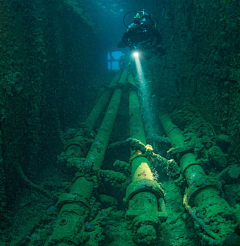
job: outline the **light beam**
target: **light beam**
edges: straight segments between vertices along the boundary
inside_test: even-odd
[[[151,99],[151,95],[150,93],[151,89],[149,88],[149,84],[146,82],[139,55],[139,54],[137,51],[138,55],[137,54],[136,56],[134,51],[133,55],[135,59],[136,68],[138,76],[139,83],[139,87],[141,95],[142,104],[143,112],[144,117],[147,122],[147,131],[150,133],[148,134],[153,134],[155,131],[155,126],[154,128],[155,123],[153,111],[153,104]]]
[[[135,58],[138,57],[139,57],[139,53],[138,52],[134,52],[133,55]]]

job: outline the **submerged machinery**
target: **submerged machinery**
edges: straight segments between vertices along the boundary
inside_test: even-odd
[[[75,175],[69,192],[60,194],[57,204],[59,211],[56,223],[46,245],[59,245],[63,246],[72,245],[158,245],[224,245],[226,239],[235,235],[237,243],[238,235],[234,234],[239,222],[236,215],[236,209],[230,206],[224,198],[221,179],[217,176],[215,177],[205,174],[203,158],[206,162],[206,154],[199,155],[197,151],[198,141],[188,144],[182,131],[174,124],[167,113],[161,112],[159,118],[165,132],[172,146],[168,152],[169,160],[161,156],[147,143],[137,89],[133,76],[127,68],[116,76],[110,85],[99,99],[96,105],[86,120],[80,131],[76,133],[74,138],[65,142],[65,152],[60,157],[69,166],[76,170]],[[110,144],[110,138],[124,94],[128,96],[129,132],[129,137]],[[106,152],[115,147],[119,148],[123,146],[130,149],[125,154],[129,161],[116,160],[112,166],[108,163],[108,169],[102,169]],[[96,134],[93,131],[99,118],[104,112],[104,116]],[[117,199],[124,196],[124,204],[117,204]],[[103,190],[103,181],[108,189],[106,195]],[[200,150],[204,152],[204,145]]]

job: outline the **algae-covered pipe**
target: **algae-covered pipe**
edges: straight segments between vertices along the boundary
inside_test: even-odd
[[[157,242],[160,219],[163,214],[160,212],[159,199],[163,197],[163,192],[160,186],[153,178],[153,176],[148,158],[142,154],[140,150],[135,149],[131,151],[131,170],[132,182],[127,188],[125,201],[128,203],[128,209],[126,213],[126,219],[130,221],[131,219],[134,237],[134,242],[138,245],[153,245]],[[146,145],[146,140],[143,125],[137,92],[134,90],[129,90],[129,101],[130,133],[131,137],[137,139]],[[131,73],[129,76],[129,83],[134,85],[134,81]]]
[[[130,136],[140,141],[144,144],[146,145],[146,139],[144,129],[139,101],[138,96],[136,90],[130,90],[129,93],[129,120]],[[141,172],[141,168],[139,164],[143,163],[148,160],[144,156],[141,161],[141,159],[133,161],[131,167],[132,177],[139,175],[139,172]],[[130,73],[129,78],[129,83],[133,85],[135,85],[135,83],[133,79],[133,77]],[[146,178],[152,179],[152,174],[150,169],[148,168],[147,176]],[[138,154],[142,154],[138,151],[133,151],[133,149],[131,155],[133,156]]]
[[[205,173],[202,167],[199,166],[196,160],[196,155],[195,157],[194,153],[189,152],[181,156],[180,162],[180,166],[181,170],[185,172],[185,177],[187,181],[188,185],[191,185],[194,179],[201,178]],[[176,125],[172,123],[170,116],[167,114],[161,114],[160,116],[160,120],[165,132],[169,138],[171,143],[172,147],[179,148],[183,148],[185,145],[184,141],[184,137],[181,131]]]
[[[119,106],[121,101],[122,93],[123,92],[121,88],[119,88],[114,91],[111,101],[105,114],[104,118],[93,143],[90,149],[86,158],[86,163],[87,161],[93,164],[93,169],[96,170],[100,169],[109,141],[109,140],[117,114]],[[123,72],[123,74],[119,82],[119,84],[124,84],[127,78],[127,73]]]
[[[93,130],[97,120],[98,120],[100,115],[106,107],[106,106],[110,99],[111,94],[112,94],[110,89],[104,91],[98,100],[96,104],[89,115],[85,121],[86,126],[91,130]],[[112,88],[116,86],[121,76],[121,73],[118,73],[114,78],[110,84],[109,87]]]
[[[86,132],[84,131],[91,131],[93,130],[96,123],[104,109],[106,108],[111,98],[109,97],[113,94],[111,89],[106,89],[102,94],[98,100],[96,104],[85,121],[85,123],[86,129],[82,128],[76,133],[74,138],[66,142],[64,147],[65,149],[65,155],[68,160],[67,161],[67,162],[71,163],[71,158],[79,158],[85,156],[86,152],[86,143],[87,145]],[[118,73],[114,78],[111,83],[110,82],[109,88],[114,88],[117,84],[121,76],[121,73]]]
[[[189,187],[184,197],[184,203],[186,208],[195,221],[195,225],[196,229],[200,230],[200,235],[202,236],[203,240],[212,245],[221,245],[227,236],[234,232],[235,224],[232,217],[232,210],[221,194],[221,185],[217,180],[206,175],[203,169],[199,164],[194,154],[191,149],[185,147],[184,138],[182,132],[176,125],[172,123],[170,116],[167,114],[161,114],[159,118],[165,131],[169,138],[173,147],[177,150],[179,150],[178,156],[182,173],[186,180]]]
[[[91,177],[87,179],[83,171],[81,174],[77,174],[69,193],[62,194],[59,198],[58,205],[61,209],[59,213],[55,229],[49,240],[48,245],[60,245],[62,246],[71,244],[76,245],[83,239],[81,237],[84,230],[84,223],[85,219],[88,215],[89,210],[89,206],[88,202],[92,195],[95,183],[95,180]],[[96,172],[100,169],[108,144],[109,140],[121,100],[122,94],[122,88],[117,88],[114,92],[105,115],[94,142],[91,147],[84,163],[81,163],[88,169],[94,170]],[[124,70],[120,79],[119,83],[123,85],[126,81],[128,73]]]

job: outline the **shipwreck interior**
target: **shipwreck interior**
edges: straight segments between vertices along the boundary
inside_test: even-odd
[[[0,9],[0,231],[0,246],[66,246],[70,245],[99,246],[215,246],[240,246],[240,39],[240,3],[236,0],[161,0],[96,0],[1,0]],[[133,13],[143,9],[152,14],[156,20],[156,25],[161,37],[161,48],[159,53],[153,53],[149,56],[116,47],[126,29],[125,22],[131,24]]]

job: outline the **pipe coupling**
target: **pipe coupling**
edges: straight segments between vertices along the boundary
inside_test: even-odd
[[[65,145],[64,147],[66,154],[69,152],[69,148],[73,146],[73,147],[75,146],[81,149],[79,150],[84,153],[86,151],[86,147],[87,141],[85,137],[81,136],[77,136],[76,138],[68,140]],[[76,157],[78,157],[77,155]]]
[[[124,199],[125,202],[128,203],[130,199],[131,199],[137,194],[141,192],[150,192],[156,195],[157,198],[159,199],[164,197],[164,192],[160,185],[155,181],[153,180],[143,179],[141,180],[132,182],[128,187],[126,191],[126,196]]]
[[[185,195],[184,196],[183,203],[192,207],[194,206],[194,201],[196,197],[201,191],[206,189],[209,188],[213,188],[219,191],[220,195],[222,195],[221,183],[217,180],[213,178],[207,176],[203,176],[203,177],[197,179],[193,181],[193,183],[189,187]]]
[[[195,146],[190,145],[186,145],[182,147],[178,147],[170,148],[167,152],[167,154],[172,158],[176,160],[182,159],[181,158],[182,156],[188,153],[193,153],[194,151]]]
[[[87,207],[88,209],[89,207],[89,205],[86,199],[82,196],[78,194],[64,193],[62,193],[59,197],[59,199],[56,205],[57,207],[61,208],[63,205],[68,204],[76,203],[80,203]]]

